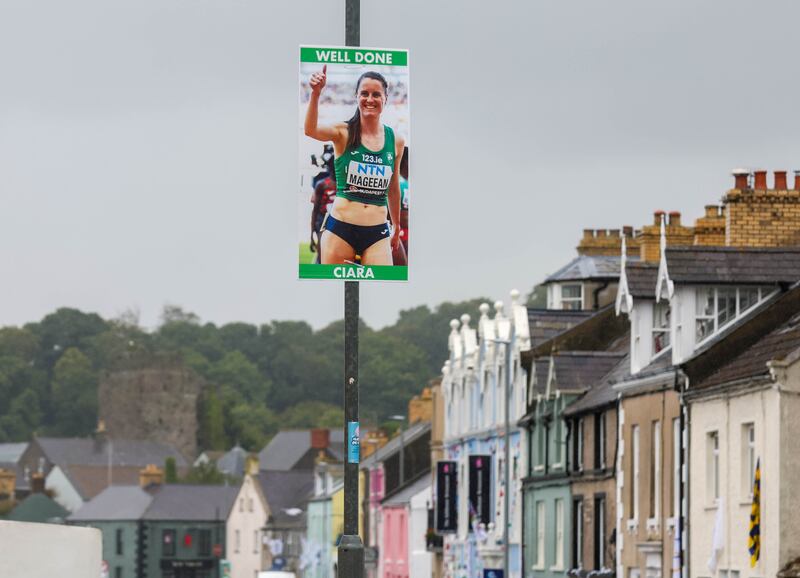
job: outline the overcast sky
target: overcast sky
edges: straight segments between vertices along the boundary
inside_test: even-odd
[[[100,0],[0,1],[0,326],[33,321],[63,305],[113,316],[133,307],[147,326],[156,324],[164,303],[178,304],[212,322],[304,319],[319,327],[342,315],[343,288],[337,283],[296,280],[297,94],[298,44],[342,45],[344,0],[139,0],[131,3]],[[740,0],[647,2],[635,1],[484,1],[362,0],[362,45],[410,48],[413,151],[411,173],[411,281],[406,284],[361,284],[362,315],[373,327],[392,323],[402,308],[484,295],[505,300],[511,288],[526,290],[572,258],[583,228],[616,228],[650,222],[654,209],[679,210],[689,222],[731,187],[733,167],[800,168],[797,55],[800,3]]]

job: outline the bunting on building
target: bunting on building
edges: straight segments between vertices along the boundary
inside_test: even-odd
[[[761,542],[760,527],[760,459],[757,461],[753,483],[753,495],[750,518],[748,546],[750,557],[750,561],[751,567],[755,567],[760,557],[760,546]]]

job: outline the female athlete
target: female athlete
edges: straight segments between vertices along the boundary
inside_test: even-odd
[[[405,146],[404,139],[396,136],[391,128],[381,123],[381,115],[387,102],[388,86],[384,77],[376,72],[364,72],[356,84],[357,109],[351,120],[327,126],[319,125],[318,120],[319,99],[327,80],[326,64],[321,72],[312,74],[310,80],[311,93],[305,119],[304,131],[307,136],[323,142],[332,142],[334,147],[337,190],[335,200],[325,220],[320,241],[320,263],[325,264],[355,263],[358,257],[362,265],[393,265],[392,250],[400,245],[400,191],[398,170]],[[387,223],[387,207],[393,225]]]

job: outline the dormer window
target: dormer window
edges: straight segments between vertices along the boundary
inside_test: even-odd
[[[578,283],[573,284],[565,284],[561,286],[561,309],[568,310],[581,310],[583,307],[583,299],[582,284]]]
[[[775,291],[771,287],[750,287],[701,287],[696,289],[695,301],[696,305],[695,327],[696,343],[700,343],[713,334],[721,330],[758,303]]]
[[[662,301],[653,304],[653,354],[657,354],[666,349],[670,346],[670,306],[668,302]]]

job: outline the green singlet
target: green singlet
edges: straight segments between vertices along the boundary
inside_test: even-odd
[[[388,191],[393,173],[395,157],[395,136],[393,130],[389,127],[384,125],[385,138],[383,148],[379,151],[371,151],[362,144],[357,147],[348,147],[341,156],[334,160],[337,184],[337,195],[351,201],[380,206],[387,206]]]

